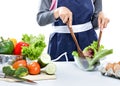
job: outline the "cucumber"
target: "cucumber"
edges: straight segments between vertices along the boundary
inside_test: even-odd
[[[48,64],[45,68],[45,72],[50,75],[51,75],[55,74],[56,70],[56,65],[52,62]]]
[[[42,54],[38,59],[38,63],[39,63],[41,68],[45,68],[44,67],[51,62],[51,58],[49,54]]]

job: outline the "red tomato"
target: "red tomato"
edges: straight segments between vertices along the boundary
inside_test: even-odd
[[[27,67],[27,63],[26,60],[18,60],[16,61],[12,64],[12,65],[14,69],[16,69],[21,66]]]
[[[21,55],[22,47],[23,46],[29,46],[29,44],[24,42],[18,42],[16,45],[16,46],[14,50],[14,54],[17,55]]]
[[[40,68],[41,70],[39,63],[37,62],[31,62],[31,63],[27,65],[29,73],[29,74],[36,75],[40,73]]]

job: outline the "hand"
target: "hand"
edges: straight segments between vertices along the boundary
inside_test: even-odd
[[[109,24],[109,19],[108,18],[104,16],[103,12],[100,12],[98,16],[98,25],[100,29],[101,30],[102,30],[107,27],[108,22]]]
[[[59,18],[64,22],[62,23],[65,23],[69,25],[69,27],[72,27],[72,13],[68,8],[64,7],[61,7],[57,8],[54,12],[54,16],[56,19]]]

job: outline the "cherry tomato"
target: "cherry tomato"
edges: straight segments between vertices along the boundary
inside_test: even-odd
[[[39,63],[37,62],[32,62],[27,65],[29,73],[29,74],[36,75],[40,73],[40,68],[41,70]]]
[[[12,65],[14,69],[16,69],[21,66],[27,67],[27,63],[26,60],[21,59],[23,60],[18,60],[13,63]]]

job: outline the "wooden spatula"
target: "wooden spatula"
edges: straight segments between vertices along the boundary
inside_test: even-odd
[[[97,48],[97,52],[99,50],[101,38],[102,36],[102,30],[100,30],[99,35]]]
[[[72,26],[71,28],[68,24],[68,27],[70,31],[72,37],[74,41],[77,48],[78,53],[79,57],[83,57],[84,58],[85,57],[79,45],[75,35],[73,31]]]
[[[78,54],[79,56],[79,60],[75,61],[77,65],[78,64],[81,64],[82,66],[81,67],[84,69],[82,70],[86,70],[89,66],[89,64],[87,60],[86,59],[86,58],[83,53],[79,45],[75,35],[73,31],[72,26],[71,28],[68,24],[68,27],[70,31],[72,37],[74,41],[77,48]],[[79,65],[79,66],[80,66],[80,65]]]

